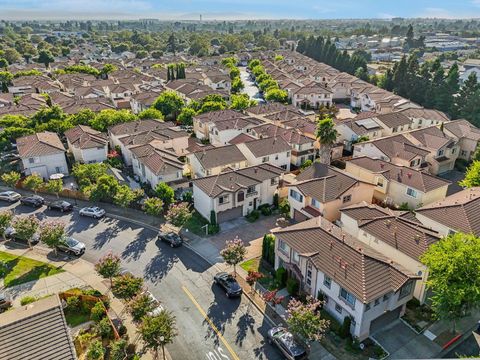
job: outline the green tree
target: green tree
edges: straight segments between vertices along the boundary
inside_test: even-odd
[[[272,88],[268,90],[267,91],[265,95],[265,100],[270,101],[278,102],[282,103],[286,103],[287,99],[288,99],[288,95],[287,91],[276,88]]]
[[[141,119],[149,119],[164,120],[164,117],[162,113],[158,110],[154,108],[149,108],[145,110],[144,110],[138,114],[138,118]]]
[[[170,206],[174,201],[174,190],[164,182],[159,182],[161,183],[158,183],[154,190],[158,198],[162,200],[164,205],[164,208],[169,208]]]
[[[0,69],[2,69],[7,68],[8,64],[8,61],[4,58],[0,58]]]
[[[182,125],[188,126],[192,126],[193,124],[193,118],[196,114],[196,112],[193,108],[189,107],[184,107],[181,111],[177,118],[177,122],[181,124]]]
[[[290,300],[287,310],[287,322],[290,331],[294,334],[307,341],[320,341],[322,338],[329,325],[329,321],[321,318],[320,311],[322,304],[319,300],[317,300],[310,296],[308,296],[305,303],[295,299]]]
[[[108,74],[117,70],[117,67],[114,65],[109,63],[105,63],[100,71],[100,73],[103,75],[108,75]]]
[[[91,186],[96,183],[101,176],[106,175],[107,168],[108,168],[106,164],[102,163],[83,164],[79,163],[75,163],[72,169],[72,173],[76,180],[81,190],[82,189],[87,188]]]
[[[243,110],[252,106],[255,104],[255,101],[251,100],[247,94],[232,94],[231,97],[231,103],[230,108],[236,110]]]
[[[39,50],[37,62],[44,64],[46,68],[48,68],[50,63],[53,63],[55,59],[51,52],[48,50],[41,50],[40,52]]]
[[[227,264],[233,266],[234,270],[234,275],[236,278],[236,266],[245,259],[246,253],[246,248],[243,242],[240,238],[236,237],[235,239],[226,241],[226,245],[224,249],[220,253],[224,260]]]
[[[335,128],[335,125],[332,119],[328,117],[317,121],[316,136],[320,144],[320,161],[324,164],[330,165],[331,152],[331,148],[333,144],[335,144],[338,134]]]
[[[63,190],[63,181],[60,179],[53,179],[55,180],[50,180],[47,182],[45,187],[48,192],[56,194],[57,198],[59,197],[59,193]]]
[[[28,176],[24,179],[23,184],[27,189],[32,190],[36,193],[38,190],[43,184],[43,180],[40,176],[35,173],[32,173],[34,174]]]
[[[118,276],[113,279],[112,290],[113,294],[119,298],[129,300],[135,296],[142,290],[143,286],[143,279],[132,275],[127,273],[123,275]]]
[[[96,130],[101,131],[106,131],[108,127],[121,123],[129,122],[137,120],[137,117],[128,110],[120,110],[106,109],[101,111],[91,120],[89,125]]]
[[[472,72],[462,86],[459,91],[458,96],[455,97],[455,106],[454,104],[455,114],[468,120],[477,126],[480,126],[480,104],[478,100],[480,93],[480,89],[475,72]]]
[[[240,78],[241,77],[235,77],[232,81],[231,85],[231,89],[232,93],[236,94],[241,92],[244,88],[244,84]]]
[[[57,248],[65,239],[65,223],[58,221],[44,221],[40,224],[39,231],[39,238],[41,242],[42,242],[54,250],[55,255],[57,255]]]
[[[290,216],[290,205],[287,198],[283,198],[279,205],[279,211],[284,217],[289,218]]]
[[[177,336],[176,319],[172,313],[166,310],[162,310],[159,314],[153,317],[145,317],[138,331],[146,347],[147,348],[154,351],[156,357],[157,357],[159,348],[162,348],[163,358],[165,360],[164,346],[173,342],[174,338]]]
[[[8,187],[15,188],[16,184],[17,184],[21,177],[21,176],[18,172],[14,171],[13,171],[6,173],[2,174],[1,178],[2,180]]]
[[[448,236],[433,244],[426,251],[421,258],[422,263],[428,267],[429,274],[427,282],[427,286],[432,292],[431,300],[433,313],[437,318],[452,321],[454,332],[457,320],[465,316],[473,309],[477,309],[480,304],[480,293],[478,290],[480,286],[480,273],[479,269],[480,259],[480,239],[472,234],[457,233]]]
[[[86,356],[88,360],[98,360],[103,359],[105,352],[105,350],[100,340],[95,340],[90,343],[90,344],[88,348]]]
[[[11,225],[15,230],[17,238],[23,239],[27,241],[31,248],[31,240],[34,235],[37,231],[40,221],[33,215],[26,216],[16,216],[11,220]]]
[[[115,198],[115,196],[119,187],[120,186],[118,182],[113,176],[109,175],[101,175],[96,181],[96,183],[90,188],[86,188],[87,192],[91,201],[110,201]]]
[[[128,207],[133,201],[135,199],[135,195],[132,190],[128,185],[118,185],[113,199],[114,200],[114,204],[118,205],[124,208]]]
[[[5,210],[0,210],[0,236],[4,237],[5,231],[9,226],[13,218],[13,213],[11,210],[7,209]]]
[[[480,186],[480,161],[476,160],[468,167],[465,176],[463,180],[459,182],[459,185],[463,187],[468,188]]]
[[[144,210],[147,214],[155,216],[159,216],[163,213],[164,205],[163,201],[159,198],[154,197],[150,197],[144,200]]]
[[[118,339],[120,340],[117,340],[111,344],[110,355],[110,359],[113,360],[124,360],[128,358],[127,355],[127,350],[128,344],[127,340],[123,339]]]
[[[8,86],[10,85],[13,78],[13,76],[10,72],[6,71],[0,71],[0,84],[2,88],[0,90],[4,92],[7,92],[8,90]]]
[[[175,119],[183,107],[184,103],[183,99],[175,92],[171,91],[163,91],[160,95],[154,102],[152,106],[156,109],[160,111],[165,117],[169,117]]]
[[[189,204],[187,202],[183,202],[178,204],[171,204],[168,211],[165,216],[166,219],[175,226],[180,227],[184,225],[192,216],[192,212],[189,208]]]
[[[121,262],[120,258],[112,253],[109,253],[104,256],[98,260],[98,261],[95,265],[95,269],[97,273],[105,279],[109,279],[110,283],[110,287],[112,288],[112,284],[113,280],[112,279],[120,274],[121,266]]]
[[[143,293],[136,296],[129,302],[127,306],[128,310],[132,317],[135,321],[139,321],[146,316],[150,312],[154,310],[156,306],[151,297],[147,293]]]

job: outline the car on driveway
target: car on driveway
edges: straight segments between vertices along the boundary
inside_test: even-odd
[[[143,293],[145,294],[149,297],[154,305],[155,306],[153,310],[147,313],[148,316],[155,316],[159,314],[160,312],[164,310],[164,308],[161,304],[156,298],[150,291],[147,290]]]
[[[33,196],[25,196],[20,199],[20,203],[24,205],[35,207],[41,207],[45,202],[44,198],[40,196],[36,195],[31,195]]]
[[[29,243],[28,239],[26,239],[18,234],[17,233],[15,229],[11,226],[10,226],[5,229],[4,234],[5,238],[14,241],[28,244]],[[30,245],[35,245],[39,243],[39,236],[36,232],[30,240]]]
[[[85,244],[71,237],[67,237],[56,247],[60,250],[68,254],[72,254],[78,256],[79,256],[85,253],[85,248],[86,250]]]
[[[85,216],[92,217],[96,219],[99,219],[105,216],[105,210],[101,208],[94,206],[96,207],[85,207],[80,210],[79,213],[81,216]]]
[[[169,233],[164,232],[160,232],[158,236],[158,240],[165,242],[171,246],[172,248],[174,247],[178,247],[182,245],[183,241],[182,237],[180,235],[173,232],[167,232]]]
[[[3,191],[5,192],[0,192],[0,200],[6,201],[12,203],[16,202],[17,201],[21,198],[21,195],[19,193],[12,191]]]
[[[284,327],[274,327],[268,331],[268,339],[269,343],[274,344],[282,353],[286,359],[291,360],[303,360],[309,358],[306,349],[295,340],[293,335]]]
[[[73,205],[70,203],[66,201],[60,200],[52,202],[48,205],[48,209],[51,210],[58,210],[62,212],[71,211],[73,210]]]
[[[233,276],[225,272],[219,272],[221,273],[217,273],[214,277],[214,282],[222,288],[223,288],[226,293],[227,298],[228,297],[237,297],[241,296],[242,292],[242,289],[238,283]]]

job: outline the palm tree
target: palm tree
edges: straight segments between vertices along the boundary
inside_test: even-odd
[[[333,121],[330,117],[326,117],[318,120],[317,125],[316,132],[316,136],[320,144],[320,162],[328,165],[330,164],[331,150],[332,145],[335,144],[338,134],[335,128],[335,125]]]

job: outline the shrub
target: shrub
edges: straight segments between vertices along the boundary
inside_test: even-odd
[[[127,354],[127,349],[128,343],[125,339],[121,339],[116,341],[111,345],[110,355],[110,359],[113,360],[122,360],[126,358]]]
[[[285,198],[280,202],[279,207],[280,212],[285,218],[289,218],[290,216],[290,205],[287,198]]]
[[[346,316],[343,321],[343,323],[340,329],[339,335],[343,338],[345,339],[350,336],[351,336],[350,329],[351,324],[351,320],[350,316]]]
[[[92,360],[97,360],[103,358],[105,350],[104,349],[101,342],[99,340],[95,340],[89,345],[87,353],[87,359]]]
[[[287,280],[287,271],[283,267],[279,267],[276,271],[275,275],[275,279],[280,288],[281,288],[285,287]]]
[[[269,204],[268,206],[262,207],[260,210],[262,214],[262,215],[267,216],[271,215],[272,214],[272,210]]]
[[[279,197],[278,193],[275,193],[273,197],[273,204],[275,208],[278,208],[279,204]]]
[[[190,191],[189,191],[182,194],[182,201],[191,204],[193,203],[193,193]]]
[[[109,319],[107,318],[109,317],[105,317],[97,323],[97,328],[99,335],[103,338],[111,338],[113,334],[113,330]]]
[[[67,305],[67,309],[70,311],[76,311],[80,310],[81,302],[79,297],[77,296],[69,296],[66,301]]]
[[[24,296],[20,301],[20,303],[22,306],[25,305],[32,303],[38,300],[37,297],[31,296]]]
[[[295,295],[298,293],[299,287],[299,283],[295,278],[291,278],[290,276],[286,282],[286,286],[287,290],[290,295]]]
[[[260,215],[259,211],[255,210],[253,210],[249,214],[248,213],[246,217],[249,222],[255,222],[260,216]]]
[[[211,210],[210,217],[210,224],[212,225],[216,225],[216,214],[214,210]]]
[[[106,315],[104,306],[102,302],[101,301],[97,301],[93,307],[91,309],[91,314],[90,316],[91,320],[92,320],[97,323],[101,321]]]
[[[208,234],[210,235],[217,234],[220,230],[220,226],[217,224],[209,224],[208,227]]]

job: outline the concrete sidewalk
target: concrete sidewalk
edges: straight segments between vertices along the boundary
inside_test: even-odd
[[[44,296],[57,293],[73,287],[80,287],[89,286],[100,291],[110,297],[110,307],[125,326],[130,340],[137,344],[137,351],[141,351],[143,346],[141,342],[138,338],[137,329],[126,309],[125,304],[117,298],[113,297],[108,286],[108,281],[98,276],[94,269],[94,265],[82,259],[77,259],[66,261],[66,258],[59,256],[58,261],[46,256],[50,250],[40,248],[30,249],[17,249],[7,248],[2,244],[0,250],[6,252],[19,256],[23,256],[50,264],[50,265],[62,268],[65,272],[38,280],[6,289],[14,298],[14,304],[20,304],[20,299],[25,296]],[[141,358],[148,360],[153,359],[151,352],[145,352]],[[166,350],[166,358],[170,360],[172,359]]]

